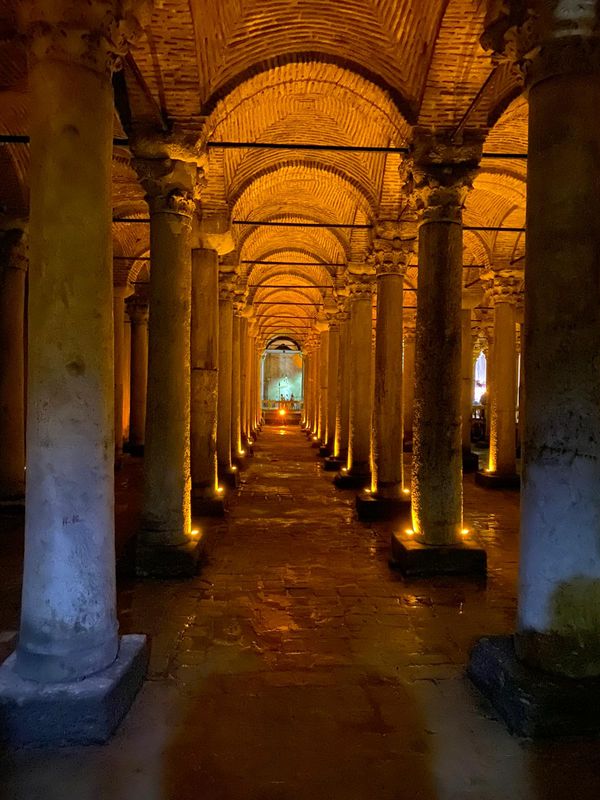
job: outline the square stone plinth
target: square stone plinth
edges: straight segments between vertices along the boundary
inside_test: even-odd
[[[487,567],[486,552],[470,539],[448,546],[427,545],[415,540],[414,536],[404,532],[397,532],[392,535],[392,551],[391,566],[398,568],[405,576],[462,575],[474,575],[485,576]]]
[[[200,562],[204,552],[205,538],[202,533],[186,544],[175,546],[148,545],[138,541],[136,552],[136,561],[135,572],[138,577],[161,578],[181,578],[192,577],[197,574]]]
[[[462,457],[462,463],[463,473],[471,473],[479,471],[479,458],[477,454],[471,451],[463,450]]]
[[[204,496],[200,494],[196,496],[192,494],[192,512],[194,516],[199,516],[222,517],[225,513],[225,502],[223,497],[219,496]]]
[[[334,472],[339,472],[346,462],[348,460],[345,458],[339,458],[332,456],[326,457],[323,463],[323,467],[325,471]]]
[[[337,488],[344,489],[362,489],[368,486],[371,482],[371,477],[370,473],[364,474],[340,471],[334,478],[334,483]]]
[[[237,467],[235,469],[223,470],[219,470],[218,477],[219,483],[229,487],[229,488],[236,489],[239,487],[240,479],[240,473]]]
[[[372,521],[398,519],[403,519],[410,523],[411,504],[410,497],[394,499],[380,497],[365,490],[359,493],[356,498],[356,507],[359,518],[364,521]]]
[[[86,745],[107,741],[125,716],[142,684],[148,664],[149,652],[146,635],[126,635],[121,638],[118,657],[110,667],[83,680],[75,682],[43,684],[22,679],[14,670],[16,654],[12,654],[0,667],[0,739],[14,747]]]
[[[479,640],[472,649],[467,673],[474,684],[490,701],[511,732],[527,737],[534,738],[587,735],[596,735],[600,733],[600,678],[574,679],[559,677],[532,668],[517,660],[511,636],[496,636]]]
[[[517,474],[500,474],[484,471],[478,471],[475,475],[475,483],[483,488],[500,489],[520,489],[520,476]]]

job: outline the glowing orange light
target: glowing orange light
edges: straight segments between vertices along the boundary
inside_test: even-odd
[[[192,537],[196,537],[199,536],[200,532],[199,529],[192,529],[190,534]]]
[[[233,465],[235,466],[232,466],[232,471],[235,471],[233,472],[237,471],[237,466]]]
[[[405,487],[402,491],[403,493],[407,495],[410,494],[410,490],[406,488]]]
[[[285,417],[286,413],[285,409],[280,409],[279,411],[279,415],[283,417],[284,415]]]
[[[411,536],[415,535],[414,534],[414,530],[412,529],[406,529],[405,531],[406,535]]]
[[[222,494],[224,492],[224,488],[220,486],[217,489],[217,493]]]
[[[245,454],[245,450],[239,450],[238,453],[240,456],[244,456]]]
[[[345,473],[347,472],[347,468],[346,467],[342,467],[341,471]]]
[[[281,436],[285,435],[285,431],[284,430],[280,430],[279,432]]]
[[[313,441],[317,441],[318,440],[318,436],[315,435],[312,437]]]
[[[365,491],[365,493],[370,494],[372,493],[372,490],[370,488],[366,488]]]
[[[469,533],[469,529],[465,528],[464,527],[461,531],[462,536],[470,534]]]

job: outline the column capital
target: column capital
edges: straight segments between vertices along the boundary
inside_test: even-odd
[[[372,296],[374,283],[374,272],[357,272],[349,273],[348,278],[349,300],[369,298]]]
[[[369,265],[374,267],[377,278],[386,275],[405,275],[408,267],[408,263],[413,253],[417,235],[412,235],[410,230],[406,231],[406,226],[394,221],[380,221],[376,227],[371,251],[367,258]]]
[[[412,312],[410,310],[403,313],[403,336],[405,341],[414,342],[416,337],[416,313]]]
[[[596,72],[600,70],[600,41],[598,37],[598,26],[600,22],[600,11],[595,0],[555,0],[551,2],[540,0],[496,0],[489,5],[480,42],[485,50],[491,51],[494,61],[508,60],[529,86],[554,75],[569,73]]]
[[[133,164],[145,193],[151,214],[162,213],[168,213],[188,218],[190,226],[192,217],[196,208],[196,201],[198,197],[198,169],[196,164],[169,158],[134,158]]]
[[[219,271],[219,300],[228,300],[233,302],[236,296],[236,274],[230,271]]]
[[[488,299],[491,305],[496,305],[500,303],[509,303],[513,305],[517,305],[521,302],[523,295],[523,282],[524,278],[522,270],[506,269],[500,269],[496,270],[492,269],[485,272],[481,275],[485,291],[485,295]]]
[[[464,202],[477,172],[483,145],[483,137],[479,134],[466,137],[459,143],[452,142],[449,137],[417,129],[410,148],[410,152],[402,167],[403,190],[422,221],[441,221],[460,222]]]
[[[141,38],[144,26],[148,23],[152,7],[152,0],[54,0],[21,0],[18,9],[19,26],[28,46],[30,60],[34,62],[46,59],[78,64],[110,78],[112,72],[120,67],[121,57],[126,54],[130,46]]]
[[[137,295],[132,295],[126,302],[126,310],[133,325],[139,325],[148,324],[149,314],[149,304],[145,299]]]

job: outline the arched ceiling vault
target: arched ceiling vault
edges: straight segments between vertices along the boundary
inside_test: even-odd
[[[514,75],[505,64],[495,69],[479,45],[486,5],[482,0],[278,0],[161,0],[156,3],[146,35],[133,52],[123,77],[133,120],[140,125],[152,122],[156,111],[170,128],[198,143],[223,141],[401,147],[410,142],[414,125],[441,132],[485,132],[485,151],[523,153],[527,150],[527,106]],[[331,305],[339,278],[335,265],[363,262],[371,245],[373,228],[339,228],[339,224],[364,226],[401,218],[404,210],[399,171],[402,157],[396,153],[238,148],[209,150],[207,182],[202,195],[203,213],[223,212],[238,220],[316,223],[325,227],[232,226],[237,249],[232,257],[246,263],[240,273],[249,285],[247,300],[258,308],[271,309],[260,324],[265,337],[285,332],[303,342],[308,333],[280,318],[293,308],[299,328],[313,320],[324,303]],[[489,159],[484,162],[466,202],[464,218],[466,227],[524,227],[526,160]],[[27,134],[26,53],[15,29],[14,2],[0,0],[0,133]],[[524,234],[466,230],[464,236],[465,282],[475,281],[479,265],[503,265],[524,255]],[[6,213],[27,212],[29,159],[28,147],[7,145],[0,147],[3,181],[0,199]],[[147,208],[127,148],[118,147],[113,157],[113,217],[147,217]],[[149,249],[148,226],[115,222],[113,233],[115,255],[141,258]],[[147,261],[119,259],[114,280],[134,280]],[[417,285],[416,255],[408,276],[409,289]],[[255,263],[264,261],[301,262],[307,266]],[[126,135],[116,118],[115,136]],[[414,303],[415,293],[407,293],[407,306]]]

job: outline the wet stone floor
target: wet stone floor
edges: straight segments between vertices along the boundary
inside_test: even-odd
[[[358,523],[354,514],[354,492],[336,490],[309,443],[297,428],[264,428],[224,521],[199,520],[208,537],[208,557],[198,577],[186,582],[120,580],[119,599],[122,631],[146,632],[153,638],[149,677],[128,716],[109,745],[95,747],[5,753],[0,762],[0,797],[12,800],[405,800],[583,800],[600,796],[600,743],[587,740],[534,744],[511,737],[463,675],[470,645],[482,634],[510,632],[514,627],[517,556],[518,493],[480,490],[468,476],[465,485],[465,518],[488,550],[489,572],[487,582],[458,579],[405,581],[388,567],[390,526]],[[118,546],[121,551],[136,522],[140,467],[131,462],[118,476]],[[4,519],[6,564],[12,571],[0,589],[3,627],[16,626],[16,560],[6,543],[16,532]]]

